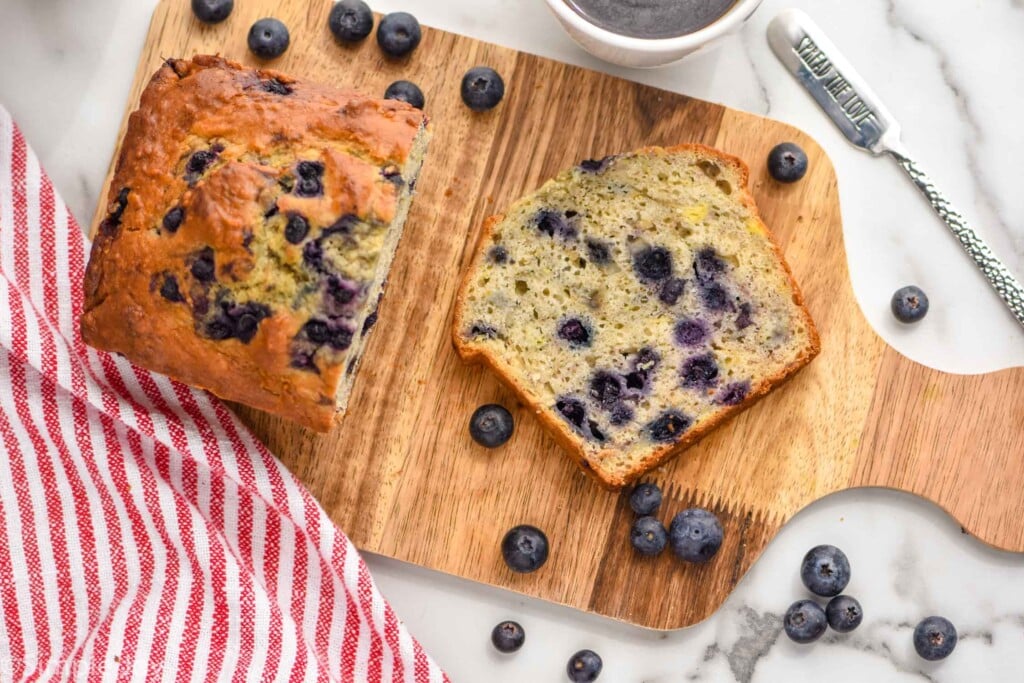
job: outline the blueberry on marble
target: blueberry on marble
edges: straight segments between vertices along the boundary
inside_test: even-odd
[[[421,29],[418,21],[413,15],[406,12],[395,12],[385,15],[380,21],[376,35],[378,44],[385,53],[393,57],[402,57],[412,52],[419,45],[421,38]]]
[[[123,214],[127,206],[128,198],[131,191],[127,186],[119,190],[115,203],[115,206],[101,223],[100,228],[103,234],[110,236],[116,235],[118,233]]]
[[[598,371],[592,376],[589,387],[589,394],[599,405],[606,409],[610,409],[617,404],[622,393],[623,389],[623,383],[619,376],[606,371]]]
[[[925,317],[929,308],[929,299],[923,290],[913,285],[900,288],[893,295],[891,302],[891,309],[893,314],[899,322],[907,324],[916,323]]]
[[[299,213],[290,212],[287,217],[287,221],[284,232],[284,236],[289,243],[297,245],[305,239],[309,232],[310,227],[307,219]]]
[[[221,145],[213,145],[208,149],[195,151],[189,158],[186,164],[185,173],[185,178],[190,186],[194,185],[205,172],[216,160],[223,148]]]
[[[598,265],[608,264],[611,260],[610,246],[608,244],[592,238],[587,238],[585,241],[587,252],[590,261]]]
[[[175,303],[185,302],[185,300],[179,289],[179,284],[176,276],[167,272],[163,277],[162,283],[159,290],[160,295],[166,300]]]
[[[693,262],[693,267],[695,275],[698,281],[702,283],[709,283],[725,272],[726,268],[726,264],[712,247],[704,247],[697,252]]]
[[[507,654],[518,651],[523,645],[525,641],[525,632],[522,626],[518,623],[514,621],[503,621],[494,627],[491,634],[491,641],[493,645],[499,652]]]
[[[818,545],[809,550],[803,559],[800,572],[803,583],[814,594],[825,597],[832,597],[840,594],[847,585],[851,577],[850,565],[846,555],[837,547],[830,545]]]
[[[661,287],[659,294],[659,300],[664,303],[670,306],[675,305],[684,292],[685,286],[685,279],[674,277],[665,281]]]
[[[296,173],[297,177],[294,187],[294,192],[297,196],[304,197],[315,197],[323,194],[323,189],[322,178],[324,171],[324,166],[321,162],[307,161],[300,161],[296,168]]]
[[[503,558],[507,566],[513,571],[519,573],[530,573],[537,570],[544,565],[548,558],[549,552],[549,543],[545,534],[539,529],[530,525],[519,525],[508,531],[502,540],[501,549]]]
[[[601,657],[596,653],[588,649],[577,651],[570,659],[567,664],[567,673],[569,680],[573,683],[588,683],[597,680],[603,668],[603,663]]]
[[[803,599],[792,604],[787,610],[783,619],[784,630],[789,638],[796,643],[805,644],[816,641],[823,635],[827,628],[827,620],[825,612],[817,603],[811,600]]]
[[[211,247],[205,247],[197,253],[191,259],[190,271],[194,278],[201,282],[212,282],[215,278],[215,263],[214,252]]]
[[[374,19],[372,11],[363,0],[340,0],[332,8],[329,14],[328,23],[330,31],[339,42],[352,43],[360,41],[367,37],[372,31]]]
[[[662,501],[662,493],[659,487],[653,482],[644,482],[636,486],[630,494],[629,503],[632,510],[638,515],[645,516],[654,514],[660,506]]]
[[[261,80],[261,89],[265,92],[284,96],[292,94],[293,90],[292,87],[275,78],[270,78],[268,79]]]
[[[958,641],[958,634],[954,625],[946,618],[939,616],[930,616],[920,622],[914,629],[913,638],[914,647],[920,657],[931,662],[947,658],[954,650]]]
[[[633,259],[634,270],[642,280],[655,282],[663,280],[671,276],[673,268],[672,256],[666,248],[660,247],[647,247],[634,254]]]
[[[790,183],[798,181],[806,174],[808,167],[808,159],[806,154],[797,144],[786,142],[775,146],[768,154],[768,169],[771,176],[779,182]]]
[[[676,410],[667,410],[648,424],[645,428],[651,440],[657,443],[671,443],[677,441],[692,424],[692,419]]]
[[[179,205],[174,207],[167,212],[162,221],[162,225],[163,229],[172,234],[176,232],[184,221],[185,215],[185,208]]]
[[[828,624],[834,630],[840,633],[846,633],[855,629],[862,623],[863,613],[860,603],[855,599],[846,595],[840,595],[831,599],[827,604],[825,610]]]
[[[748,302],[744,302],[739,307],[739,311],[735,323],[738,330],[742,330],[749,326],[753,323],[752,316],[752,305]]]
[[[576,235],[576,230],[565,216],[560,212],[552,210],[541,210],[537,215],[535,220],[537,228],[540,232],[551,237],[559,237],[565,239],[573,239]]]
[[[725,406],[731,406],[738,405],[744,401],[749,393],[750,389],[750,385],[749,381],[741,381],[727,384],[714,396],[714,403]]]
[[[717,312],[728,310],[732,308],[730,297],[726,289],[720,284],[716,282],[708,282],[706,283],[701,283],[699,288],[701,301],[705,307],[710,311]]]
[[[463,102],[473,111],[480,112],[492,109],[498,105],[504,97],[505,85],[501,76],[494,69],[484,66],[477,66],[468,70],[462,79],[460,91]]]
[[[577,428],[582,429],[584,421],[586,417],[586,410],[582,402],[574,398],[565,397],[557,399],[555,405],[556,409],[562,416],[566,420]]]
[[[714,357],[710,352],[688,358],[683,364],[681,370],[682,385],[687,388],[706,389],[717,384],[719,369]]]
[[[724,531],[718,518],[714,513],[702,508],[689,508],[675,515],[670,525],[669,538],[674,553],[683,560],[695,563],[705,563],[716,555],[722,545]]]
[[[234,0],[192,0],[191,5],[192,10],[197,19],[208,24],[214,24],[222,22],[231,14],[234,4]]]
[[[390,84],[385,91],[384,95],[384,99],[395,100],[405,102],[418,109],[423,109],[425,102],[424,96],[420,88],[413,82],[406,80],[399,80]]]
[[[589,346],[591,342],[592,333],[586,324],[578,318],[567,318],[559,323],[557,331],[558,337],[568,342],[571,347],[577,348]]]
[[[692,318],[688,318],[679,321],[674,327],[673,334],[674,340],[679,344],[683,346],[698,346],[704,343],[708,336],[708,329],[706,324],[701,320]]]
[[[497,404],[486,404],[476,409],[470,419],[469,428],[470,434],[474,441],[487,448],[496,448],[507,442],[511,437],[514,430],[514,420],[510,412],[502,406]]]
[[[508,253],[506,248],[501,245],[493,245],[488,251],[488,258],[492,263],[499,264],[505,264],[508,260]]]
[[[578,166],[581,170],[588,173],[599,174],[603,173],[611,164],[615,160],[615,155],[610,155],[599,159],[589,159],[581,161]]]
[[[286,51],[290,43],[290,34],[285,24],[276,18],[264,18],[255,22],[250,29],[247,39],[247,43],[250,51],[259,58],[267,60],[277,58]]]
[[[655,556],[660,554],[664,549],[667,543],[667,532],[663,524],[653,516],[643,516],[635,520],[631,528],[630,539],[633,548],[643,556]]]

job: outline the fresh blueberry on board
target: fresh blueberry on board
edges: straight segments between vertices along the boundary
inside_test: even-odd
[[[380,21],[377,31],[377,42],[381,49],[387,54],[393,57],[402,57],[412,52],[419,45],[421,38],[421,29],[418,21],[413,15],[406,12],[395,12],[385,15]]]
[[[420,88],[415,84],[407,80],[398,80],[389,85],[384,94],[384,99],[396,100],[405,102],[418,109],[423,109],[425,102],[424,96]]]
[[[372,31],[374,19],[372,12],[368,5],[361,0],[340,0],[332,8],[329,14],[328,21],[329,29],[338,41],[348,43],[358,42],[367,37]]]
[[[723,529],[716,515],[706,509],[698,508],[691,508],[678,513],[672,520],[669,532],[669,539],[673,552],[683,560],[696,563],[705,563],[717,554],[723,542]]]
[[[893,295],[891,302],[891,309],[893,314],[899,322],[907,324],[916,323],[925,317],[929,308],[929,299],[923,290],[913,285],[900,288]]]
[[[808,167],[808,159],[805,152],[797,145],[786,141],[776,146],[768,153],[768,167],[770,175],[779,182],[790,183],[798,181],[806,174]]]
[[[231,14],[234,4],[234,0],[192,0],[191,4],[192,10],[197,19],[208,24],[214,24],[222,22]]]
[[[503,79],[494,69],[484,66],[479,66],[469,69],[465,74],[461,83],[461,96],[463,101],[471,110],[480,112],[492,109],[500,103],[504,96],[505,86]]]
[[[913,641],[915,649],[922,658],[929,661],[935,661],[943,659],[949,656],[955,648],[958,640],[958,636],[955,626],[946,618],[939,616],[930,616],[920,622],[914,630]]]
[[[633,548],[643,556],[655,556],[660,554],[665,548],[667,541],[667,533],[663,524],[653,516],[643,516],[635,520],[631,528],[630,539]]]
[[[519,573],[531,573],[542,567],[548,559],[549,551],[549,543],[545,534],[539,529],[530,525],[519,525],[508,531],[502,541],[501,548],[503,558],[508,567],[513,571]]]
[[[805,644],[818,640],[824,633],[827,627],[827,620],[825,612],[817,603],[811,600],[804,599],[793,603],[785,613],[783,621],[784,629],[788,637],[796,643]]]
[[[863,613],[860,603],[855,599],[846,595],[840,595],[831,599],[826,606],[826,615],[829,626],[834,630],[840,633],[846,633],[855,629],[862,623]]]
[[[638,515],[644,516],[653,515],[658,509],[662,501],[662,493],[659,487],[655,483],[649,482],[644,482],[637,485],[632,492],[629,499],[629,503],[632,510]]]
[[[492,643],[499,652],[508,654],[518,651],[523,645],[525,641],[525,631],[519,623],[509,620],[500,623],[495,626],[492,631],[491,638]]]
[[[808,551],[804,557],[801,566],[801,578],[805,586],[814,594],[825,597],[831,597],[839,595],[846,587],[851,577],[850,565],[846,555],[839,549],[831,545],[819,545]]]
[[[597,680],[603,668],[603,663],[601,657],[596,653],[589,649],[585,649],[577,652],[570,658],[567,664],[567,673],[569,680],[575,683],[587,683]]]
[[[250,51],[259,58],[266,60],[277,58],[286,51],[290,43],[290,34],[285,24],[276,18],[264,18],[255,22],[250,29],[247,40]]]
[[[470,420],[469,429],[471,437],[480,445],[489,448],[497,448],[508,441],[514,430],[514,422],[513,417],[509,411],[501,405],[493,404],[486,404],[476,409]]]

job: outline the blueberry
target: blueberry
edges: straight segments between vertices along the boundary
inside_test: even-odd
[[[104,235],[112,236],[118,233],[123,214],[127,206],[128,198],[131,191],[129,187],[125,187],[119,190],[115,203],[116,205],[108,214],[101,223],[100,229]]]
[[[292,244],[299,244],[305,239],[309,232],[310,227],[307,219],[299,213],[289,213],[287,219],[284,234],[287,241]]]
[[[673,337],[677,343],[683,346],[699,346],[704,342],[708,335],[708,330],[706,325],[703,321],[696,319],[684,319],[675,324]]]
[[[663,524],[653,516],[644,516],[636,519],[631,528],[630,540],[633,547],[640,554],[646,556],[655,556],[660,554],[665,548],[667,541],[667,533]]]
[[[645,347],[639,350],[634,357],[631,362],[632,371],[626,375],[626,386],[630,389],[643,390],[647,385],[648,379],[660,362],[661,358],[657,352],[650,348]]]
[[[707,353],[689,358],[683,363],[681,370],[682,386],[689,388],[706,389],[717,384],[719,369],[712,353]]]
[[[819,545],[808,551],[804,557],[801,566],[801,578],[805,586],[813,593],[820,596],[829,597],[839,595],[848,584],[851,576],[850,566],[846,555],[839,549],[831,545]]]
[[[353,337],[353,331],[343,325],[337,325],[332,329],[330,338],[327,343],[334,349],[341,351],[346,350],[351,344]]]
[[[194,185],[202,175],[216,160],[223,147],[219,145],[214,145],[206,150],[198,150],[191,155],[186,165],[185,172],[185,178],[190,186]]]
[[[739,314],[737,315],[735,323],[738,330],[742,330],[749,326],[753,323],[752,318],[752,308],[751,304],[745,302],[739,306]]]
[[[210,247],[205,247],[192,257],[190,269],[191,275],[201,282],[209,282],[215,280],[215,261],[213,249]]]
[[[329,29],[337,40],[343,42],[358,42],[367,37],[372,31],[374,19],[372,11],[366,3],[361,0],[340,0],[331,9],[328,20]]]
[[[384,94],[384,99],[397,100],[407,103],[418,109],[423,109],[425,102],[424,96],[420,88],[415,84],[410,81],[404,80],[398,80],[389,85]]]
[[[203,331],[208,338],[219,340],[235,338],[244,343],[250,342],[258,330],[259,323],[271,315],[270,308],[263,304],[254,303],[236,304],[230,301],[221,301],[218,313],[205,324]]]
[[[815,601],[803,599],[793,603],[787,610],[783,619],[784,629],[788,637],[796,643],[805,644],[813,642],[820,638],[826,630],[827,622],[824,610]]]
[[[698,281],[702,283],[709,283],[725,272],[726,268],[725,262],[721,259],[713,248],[709,247],[703,247],[696,255],[693,262],[693,267],[695,275]]]
[[[177,278],[172,274],[165,274],[159,292],[162,297],[171,302],[178,303],[186,301],[180,292]]]
[[[264,92],[285,96],[290,95],[293,91],[292,87],[275,78],[270,78],[268,79],[261,80],[260,87]]]
[[[577,318],[568,318],[559,323],[557,331],[558,337],[568,342],[570,346],[576,348],[589,346],[591,342],[591,332],[583,321]]]
[[[197,19],[208,24],[215,24],[223,21],[229,16],[233,9],[234,4],[234,0],[192,0],[191,4],[192,10]]]
[[[548,559],[549,551],[549,543],[545,534],[535,527],[528,525],[518,525],[506,533],[501,545],[502,555],[508,567],[513,571],[519,573],[530,573],[542,567]]]
[[[610,248],[608,244],[588,237],[585,241],[588,255],[591,261],[596,264],[601,265],[609,263],[611,259]]]
[[[634,416],[634,412],[632,408],[624,403],[618,403],[610,410],[610,423],[616,426],[620,426],[632,420]]]
[[[322,178],[324,171],[324,166],[321,162],[307,161],[300,161],[296,167],[296,172],[297,178],[294,187],[294,192],[297,196],[304,197],[313,197],[323,195],[323,189]]]
[[[622,381],[617,375],[604,371],[598,371],[592,376],[589,388],[589,393],[592,398],[604,408],[609,409],[616,405],[623,390]]]
[[[660,489],[656,484],[649,482],[644,482],[636,486],[630,495],[629,502],[631,509],[638,515],[645,516],[654,514],[660,506],[662,499],[662,493]]]
[[[514,422],[513,417],[509,411],[501,405],[493,404],[487,404],[477,408],[470,419],[469,428],[471,437],[479,444],[488,448],[496,448],[507,442],[512,435],[514,428]]]
[[[255,22],[250,29],[247,40],[250,51],[258,57],[267,60],[277,58],[286,51],[290,42],[289,32],[284,23],[274,18],[264,18]]]
[[[925,292],[918,287],[910,285],[900,288],[894,294],[891,301],[891,309],[893,314],[899,322],[908,324],[917,322],[924,318],[928,311],[929,301]]]
[[[671,254],[668,250],[662,247],[647,247],[634,254],[633,261],[634,269],[641,279],[648,281],[659,281],[668,278],[672,273],[673,266]]]
[[[775,146],[768,154],[768,169],[771,176],[779,182],[790,183],[800,180],[806,173],[808,166],[808,159],[805,153],[800,147],[793,143],[786,142]]]
[[[659,443],[671,443],[677,441],[692,424],[692,419],[675,410],[668,410],[647,425],[646,429],[652,441]]]
[[[493,339],[499,336],[497,329],[490,325],[482,322],[471,325],[468,332],[468,336],[473,337],[481,337],[489,339]]]
[[[523,628],[519,623],[512,621],[503,621],[494,627],[491,634],[491,642],[498,651],[504,653],[512,653],[518,651],[523,645],[525,641],[525,632]]]
[[[402,57],[410,53],[419,45],[421,38],[421,31],[419,23],[414,16],[406,12],[394,12],[386,15],[381,19],[377,31],[377,42],[381,49],[387,54],[393,57]]]
[[[561,398],[556,400],[556,409],[565,419],[576,427],[581,429],[586,415],[586,410],[582,402],[577,399],[571,398]]]
[[[330,330],[327,322],[322,320],[312,319],[305,323],[302,330],[308,340],[316,344],[326,344],[330,337]]]
[[[361,334],[366,335],[378,321],[379,309],[375,308],[365,319],[362,327]]]
[[[564,239],[572,239],[576,237],[576,229],[569,221],[566,216],[557,211],[549,210],[542,210],[537,215],[535,219],[537,229],[550,237],[560,237]]]
[[[611,155],[598,159],[590,159],[581,161],[578,166],[583,171],[588,173],[601,174],[608,168],[615,159],[615,155]]]
[[[183,222],[185,217],[185,209],[181,206],[175,206],[174,208],[170,209],[164,217],[162,223],[163,229],[172,234],[177,231]]]
[[[567,664],[567,673],[569,680],[575,683],[588,683],[597,680],[603,668],[603,663],[601,657],[596,653],[590,650],[586,649],[577,652],[570,659]]]
[[[675,305],[684,292],[685,284],[685,280],[681,278],[670,278],[664,282],[659,293],[659,300],[668,305]]]
[[[826,606],[826,615],[829,626],[834,630],[841,633],[850,632],[859,626],[863,618],[863,613],[860,603],[855,599],[846,595],[840,595],[831,599]]]
[[[344,306],[348,304],[355,298],[358,293],[359,288],[357,284],[343,278],[333,275],[328,278],[326,285],[326,295],[330,297],[331,301],[340,306]]]
[[[488,251],[488,259],[495,264],[505,264],[508,260],[508,253],[506,248],[500,245],[493,245]]]
[[[701,301],[706,308],[711,311],[724,311],[731,308],[731,304],[728,292],[722,285],[716,282],[702,283],[699,288]]]
[[[955,626],[947,619],[940,616],[930,616],[919,623],[914,630],[913,641],[915,649],[922,658],[929,661],[934,661],[944,659],[952,653],[956,646],[958,640],[958,636]]]
[[[724,387],[714,396],[714,403],[719,405],[730,406],[738,405],[744,401],[749,393],[750,389],[750,385],[749,381],[731,382]]]
[[[691,508],[676,514],[670,525],[669,536],[673,552],[680,558],[688,562],[703,563],[711,559],[719,550],[723,541],[723,529],[716,515],[706,509],[698,508]]]
[[[466,72],[461,83],[461,97],[466,106],[477,112],[483,112],[494,108],[501,102],[505,93],[505,84],[500,74],[490,67],[482,66],[476,66]]]
[[[404,180],[401,174],[401,170],[394,164],[385,165],[381,170],[382,177],[400,188],[404,184]]]

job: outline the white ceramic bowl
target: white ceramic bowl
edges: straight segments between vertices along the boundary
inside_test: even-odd
[[[545,0],[551,10],[571,37],[583,48],[598,58],[621,66],[644,68],[660,66],[675,62],[715,39],[739,28],[763,0],[739,0],[726,14],[710,25],[695,32],[674,38],[658,39],[644,39],[617,34],[592,24],[575,11],[563,0]]]

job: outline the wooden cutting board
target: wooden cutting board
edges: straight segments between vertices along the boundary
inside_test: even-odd
[[[277,16],[291,28],[292,47],[269,66],[307,78],[378,94],[399,77],[421,85],[435,135],[376,328],[359,375],[349,412],[335,431],[323,437],[250,409],[237,408],[242,418],[312,491],[331,517],[362,549],[645,626],[667,630],[697,623],[716,610],[783,524],[805,505],[838,490],[878,485],[918,493],[948,510],[969,532],[1000,548],[1024,552],[1024,369],[979,376],[953,376],[914,364],[891,349],[870,329],[855,301],[847,271],[836,179],[830,161],[812,138],[785,124],[437,30],[425,29],[421,47],[406,61],[386,61],[372,38],[354,49],[336,45],[326,26],[330,0],[246,0],[221,26],[205,27],[192,18],[187,0],[164,0],[156,10],[131,94],[129,112],[163,57],[217,52],[254,65],[244,43],[249,25],[260,16]],[[750,163],[752,189],[766,221],[780,241],[822,335],[822,354],[793,381],[651,476],[667,493],[660,515],[666,521],[685,506],[702,505],[717,512],[726,530],[721,553],[707,566],[687,566],[667,554],[651,561],[632,554],[627,537],[632,518],[624,496],[603,491],[578,472],[531,415],[486,370],[462,365],[451,347],[449,328],[455,288],[484,218],[577,161],[646,145],[703,142],[744,158]],[[533,575],[515,575],[504,567],[498,548],[503,532],[521,522],[545,529],[554,546],[549,563]],[[495,67],[507,81],[507,99],[494,111],[475,115],[460,103],[459,84],[464,71],[478,63]],[[467,422],[475,406],[499,402],[513,410],[518,428],[509,444],[493,453],[475,445],[468,436]],[[777,142],[798,142],[810,156],[810,171],[803,181],[784,187],[766,176],[765,155]]]

